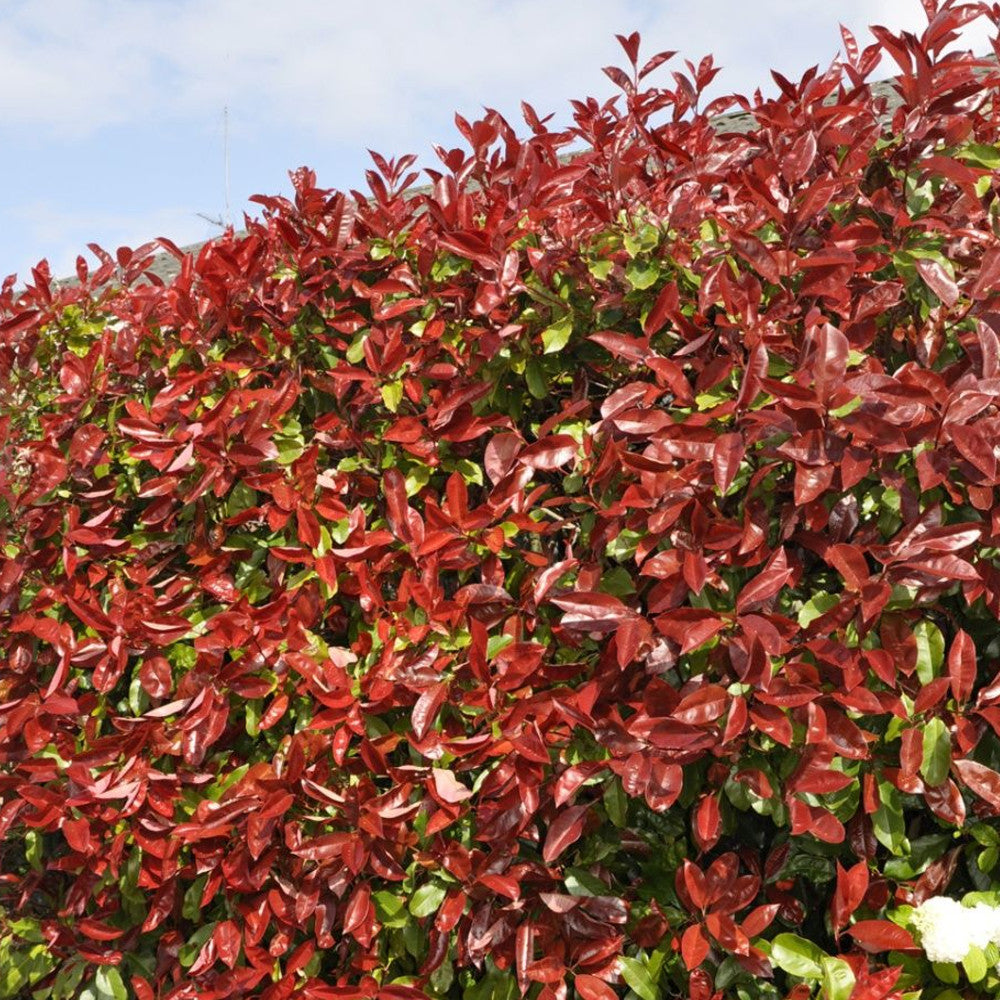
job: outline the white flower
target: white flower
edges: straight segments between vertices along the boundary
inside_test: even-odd
[[[984,949],[990,943],[1000,946],[1000,908],[986,904],[980,903],[971,908],[972,918],[976,926],[974,943]]]
[[[917,908],[913,915],[913,923],[920,933],[922,946],[928,959],[934,962],[962,962],[973,945],[988,943],[993,932],[994,922],[992,916],[988,920],[983,913],[977,914],[976,909],[963,907],[959,901],[943,896],[929,898]],[[995,908],[987,907],[991,912]]]

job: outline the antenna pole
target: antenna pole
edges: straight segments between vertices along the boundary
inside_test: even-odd
[[[229,118],[228,105],[225,104],[223,114],[224,136],[224,161],[225,183],[225,218],[227,226],[232,226],[232,221],[230,207],[230,158],[229,135]]]

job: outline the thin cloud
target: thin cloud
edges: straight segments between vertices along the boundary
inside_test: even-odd
[[[0,120],[7,126],[83,136],[105,127],[149,118],[182,119],[227,105],[242,108],[244,129],[296,128],[330,141],[414,141],[422,138],[421,123],[430,109],[476,108],[484,104],[514,107],[522,97],[563,113],[567,98],[608,90],[598,68],[617,56],[613,32],[640,28],[650,49],[672,47],[694,60],[711,51],[725,68],[722,90],[745,90],[769,83],[766,66],[828,64],[839,48],[838,20],[862,35],[870,20],[917,29],[923,19],[917,0],[886,0],[875,4],[854,0],[831,7],[776,0],[736,6],[731,0],[703,0],[699,5],[650,5],[631,0],[576,0],[571,9],[561,2],[532,0],[426,0],[417,8],[402,0],[381,0],[376,21],[369,2],[318,0],[54,0],[14,0],[0,26]],[[982,26],[969,32],[981,45],[987,32]]]

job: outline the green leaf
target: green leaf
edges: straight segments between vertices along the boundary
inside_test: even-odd
[[[781,933],[773,939],[770,956],[771,962],[790,974],[806,979],[819,980],[824,976],[823,959],[827,957],[818,946],[807,940],[791,933]]]
[[[431,468],[421,463],[415,463],[407,472],[405,478],[405,490],[408,497],[416,496],[427,484],[430,480],[432,473]]]
[[[606,280],[613,267],[613,261],[608,259],[602,259],[604,260],[594,261],[588,264],[588,269],[595,278],[600,281]]]
[[[571,314],[567,314],[543,331],[541,335],[544,354],[550,354],[557,353],[563,349],[569,341],[573,331],[573,319]]]
[[[380,390],[383,402],[387,409],[392,413],[396,413],[403,397],[403,385],[401,381],[393,381],[382,386]]]
[[[888,859],[883,867],[883,873],[889,878],[901,881],[911,879],[923,873],[931,863],[941,857],[953,842],[951,834],[938,834],[915,838],[910,844],[910,849],[905,855]]]
[[[830,410],[830,415],[838,419],[848,416],[862,405],[863,401],[860,396],[855,396],[846,403],[839,407]]]
[[[624,597],[635,593],[635,584],[632,576],[624,566],[617,566],[603,574],[599,588],[604,592],[617,597]]]
[[[838,605],[840,599],[838,595],[831,594],[824,592],[817,592],[810,600],[805,603],[799,612],[798,619],[800,627],[805,628],[813,621]]]
[[[954,963],[934,962],[932,968],[936,977],[942,982],[953,985],[958,983],[960,979],[960,975],[957,967]],[[946,994],[938,994],[939,998]],[[955,991],[945,991],[949,993]]]
[[[976,823],[968,830],[978,843],[985,847],[1000,847],[1000,834],[990,826],[985,823]]]
[[[446,895],[446,890],[444,886],[434,883],[428,883],[419,887],[412,896],[409,905],[409,910],[412,915],[418,918],[426,917],[437,912]]]
[[[923,756],[919,771],[930,786],[937,787],[944,783],[948,776],[951,762],[951,744],[949,731],[942,719],[934,717],[923,728]]]
[[[431,987],[436,994],[440,996],[446,996],[454,980],[454,964],[450,961],[445,961],[436,968],[431,974],[429,980]]]
[[[565,869],[564,880],[567,891],[570,895],[582,897],[587,896],[601,896],[607,894],[607,887],[605,883],[595,876],[583,869],[573,868]]]
[[[527,362],[524,373],[527,386],[530,394],[536,399],[544,399],[548,394],[548,385],[544,374],[540,365],[533,358]]]
[[[226,512],[229,517],[233,517],[240,513],[257,505],[257,493],[240,480],[233,487],[226,500]]]
[[[898,790],[888,781],[879,781],[880,806],[872,816],[873,828],[877,840],[897,856],[903,855],[909,848],[906,836],[901,796]]]
[[[466,459],[459,459],[455,464],[455,470],[459,472],[463,479],[468,484],[472,484],[482,486],[484,482],[483,473],[481,467]]]
[[[609,818],[615,827],[622,828],[627,824],[628,797],[625,792],[620,781],[617,777],[613,777],[605,787],[603,795],[603,802]]]
[[[31,867],[36,871],[42,871],[42,834],[37,830],[29,830],[24,833],[25,849],[25,857]]]
[[[972,946],[962,962],[966,975],[970,983],[977,983],[984,979],[987,973],[988,969],[986,957],[982,950],[978,947]]]
[[[345,353],[345,358],[350,364],[355,365],[361,362],[364,358],[364,344],[369,335],[370,331],[366,328],[358,332]]]
[[[115,966],[100,966],[95,975],[94,984],[98,1000],[128,1000],[128,994],[120,972]]]
[[[916,641],[917,651],[916,672],[919,678],[924,685],[928,684],[940,674],[940,669],[944,661],[945,641],[940,629],[931,621],[925,619],[915,625],[913,631]]]
[[[275,461],[281,465],[287,465],[291,464],[299,458],[304,450],[304,443],[301,437],[275,436],[274,443],[278,451],[278,456]]]
[[[55,967],[56,963],[45,944],[37,944],[27,950],[10,951],[11,939],[7,936],[0,947],[0,998],[7,1000],[23,997],[26,989],[48,975]]]
[[[841,958],[824,956],[821,961],[822,969],[822,984],[825,1000],[848,1000],[854,990],[856,978],[849,964]]]
[[[970,143],[957,151],[956,158],[961,159],[991,170],[1000,170],[1000,150],[997,146],[974,143]]]
[[[199,927],[190,938],[178,951],[178,961],[185,969],[194,963],[202,948],[212,935],[217,922],[213,921]]]
[[[65,964],[59,968],[52,989],[52,1000],[78,1000],[83,996],[82,992],[78,992],[78,988],[83,975],[87,968],[87,963],[82,960],[71,959],[69,964]]]
[[[634,290],[646,290],[656,283],[660,276],[660,270],[658,265],[655,261],[633,260],[628,265],[624,274]]]
[[[244,702],[245,728],[247,734],[252,737],[256,737],[259,733],[259,725],[262,714],[263,706],[263,699],[249,699]]]
[[[498,655],[499,653],[514,641],[514,637],[507,635],[496,635],[488,637],[487,646],[487,659],[491,659]]]
[[[405,926],[409,921],[409,916],[406,910],[406,899],[385,890],[381,890],[373,894],[372,898],[374,903],[378,919],[385,927],[396,928]]]
[[[643,1000],[658,1000],[659,992],[656,984],[651,977],[644,962],[633,957],[620,956],[618,960],[620,970],[622,977],[631,989]]]
[[[208,874],[202,874],[195,879],[185,892],[182,903],[182,916],[191,921],[200,921],[201,900],[208,878]]]

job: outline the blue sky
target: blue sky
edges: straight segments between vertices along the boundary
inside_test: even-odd
[[[569,99],[611,93],[600,67],[623,60],[613,33],[640,30],[647,55],[668,47],[695,61],[711,51],[723,68],[711,94],[771,90],[770,67],[796,78],[813,63],[824,67],[839,53],[841,21],[866,44],[868,23],[916,29],[924,22],[918,0],[630,0],[369,0],[0,0],[0,276],[27,270],[44,256],[58,276],[71,273],[76,256],[92,241],[112,250],[162,235],[184,245],[219,232],[199,214],[220,218],[226,214],[223,109],[228,108],[230,218],[239,228],[250,194],[289,192],[288,171],[303,164],[314,168],[323,187],[363,189],[368,147],[389,155],[413,151],[432,165],[432,144],[459,145],[452,114],[474,117],[488,104],[517,122],[520,99],[566,122]],[[978,52],[986,51],[986,25],[971,25],[965,41]],[[669,85],[669,66],[658,71]]]

